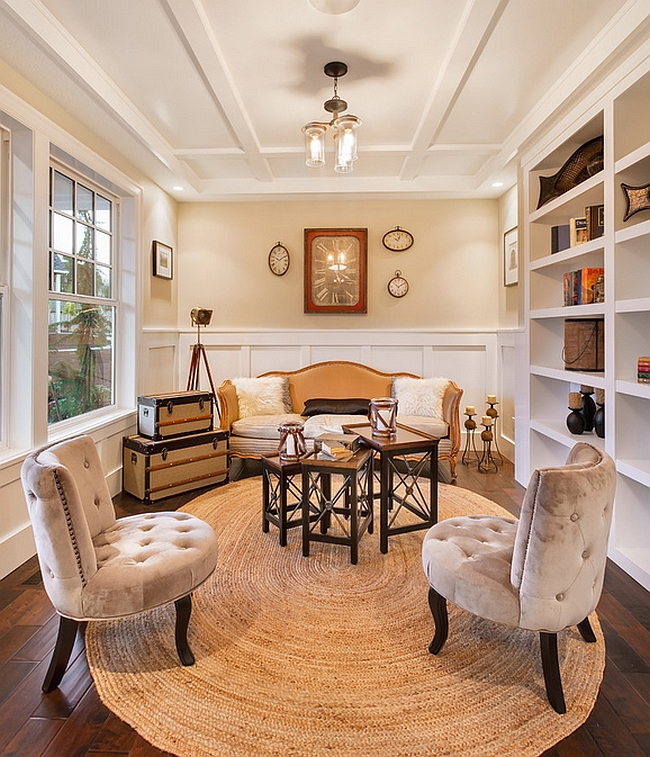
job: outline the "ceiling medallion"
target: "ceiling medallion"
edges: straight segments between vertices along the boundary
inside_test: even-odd
[[[334,170],[340,173],[345,173],[353,171],[353,163],[358,157],[357,150],[358,146],[357,131],[362,122],[359,118],[353,115],[344,113],[348,107],[348,103],[338,96],[338,79],[346,74],[349,68],[342,62],[329,62],[324,67],[324,73],[334,79],[333,92],[333,97],[323,104],[324,109],[333,116],[329,122],[312,121],[306,124],[301,130],[305,135],[306,165],[310,167],[322,167],[325,163],[325,135],[329,128],[333,130],[333,138],[336,144],[336,159]]]
[[[347,13],[358,5],[359,0],[309,0],[310,4],[317,10],[326,14],[335,15]]]

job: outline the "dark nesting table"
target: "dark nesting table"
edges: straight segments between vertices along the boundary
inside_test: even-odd
[[[280,460],[279,454],[274,456],[262,456],[263,486],[263,514],[262,529],[265,533],[269,531],[269,524],[273,524],[279,528],[279,542],[281,546],[286,546],[288,529],[302,525],[301,461],[284,462]]]
[[[358,557],[358,544],[365,530],[372,534],[373,526],[373,476],[372,465],[373,455],[371,450],[362,447],[350,459],[343,461],[333,461],[321,460],[313,456],[302,461],[302,498],[303,556],[309,556],[310,543],[314,541],[339,544],[350,546],[350,562],[356,565]]]
[[[396,433],[390,437],[373,437],[370,423],[346,425],[343,431],[359,435],[363,444],[372,450],[379,457],[380,539],[380,549],[382,553],[387,553],[389,536],[421,529],[427,529],[437,522],[438,512],[438,438],[397,423]],[[428,498],[420,485],[421,479],[429,479],[429,493]],[[403,518],[401,524],[396,523],[398,516],[406,510],[410,514],[407,519]]]

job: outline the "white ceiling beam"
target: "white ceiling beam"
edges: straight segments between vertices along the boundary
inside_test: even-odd
[[[97,101],[115,118],[170,171],[184,177],[191,185],[196,185],[198,178],[185,164],[177,159],[169,143],[77,41],[39,0],[0,0],[21,27],[25,28],[30,37],[38,39],[42,47],[58,66],[62,66],[71,78],[92,98]]]
[[[468,79],[475,67],[494,29],[510,0],[467,0],[466,4],[442,65],[436,77],[432,91],[415,134],[412,146],[414,154],[405,160],[401,175],[402,180],[411,181],[416,178],[421,168],[423,160],[422,156],[433,142],[443,126]]]
[[[161,6],[170,20],[191,62],[227,123],[236,143],[240,145],[257,180],[267,182],[273,181],[273,176],[269,166],[262,154],[260,144],[228,68],[223,54],[212,29],[207,15],[200,0],[159,0]]]

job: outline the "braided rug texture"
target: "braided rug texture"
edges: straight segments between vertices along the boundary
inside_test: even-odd
[[[302,557],[299,528],[290,530],[287,547],[279,547],[276,529],[261,533],[261,483],[259,478],[239,481],[201,495],[183,508],[213,524],[219,539],[218,570],[195,594],[189,637],[197,664],[183,668],[174,649],[174,605],[123,620],[88,624],[85,644],[91,673],[102,702],[155,746],[180,757],[530,757],[546,750],[580,726],[591,712],[604,674],[605,652],[601,629],[595,614],[590,618],[599,643],[584,644],[575,628],[559,634],[559,655],[568,713],[558,716],[546,701],[537,634],[508,628],[477,618],[449,604],[450,637],[438,657],[427,652],[434,628],[427,601],[428,586],[421,565],[422,531],[391,537],[387,555],[380,554],[377,532],[362,536],[357,566],[349,563],[349,549],[336,545],[312,544],[310,557]],[[501,507],[467,490],[440,484],[440,518],[472,513],[508,515]]]

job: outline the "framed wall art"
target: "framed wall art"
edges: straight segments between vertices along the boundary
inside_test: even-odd
[[[153,275],[162,278],[169,279],[173,279],[173,248],[158,241],[153,241]]]
[[[518,283],[518,235],[516,227],[509,230],[504,234],[503,251],[504,281],[504,286],[510,286]]]
[[[304,229],[305,274],[304,287],[304,313],[358,313],[365,314],[367,310],[367,228],[353,228],[349,229]]]

